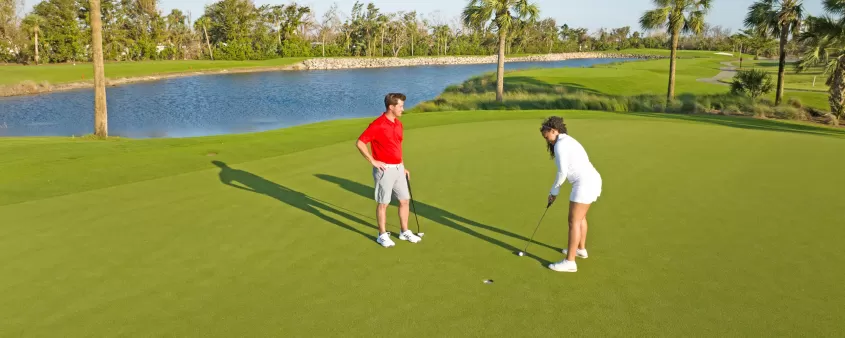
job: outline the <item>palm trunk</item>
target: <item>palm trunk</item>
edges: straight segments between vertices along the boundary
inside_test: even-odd
[[[833,119],[832,123],[835,125],[839,125],[839,120],[845,112],[845,56],[839,56],[836,69],[833,74],[830,84],[829,95],[829,102],[832,114],[833,114]]]
[[[788,25],[784,25],[781,29],[780,43],[779,52],[779,60],[778,81],[776,95],[775,105],[779,105],[781,103],[783,95],[785,76],[786,52],[786,47],[788,40],[789,31],[788,30]]]
[[[412,32],[411,37],[411,56],[414,56],[414,35]]]
[[[680,32],[679,31],[673,31],[672,38],[672,42],[670,56],[670,70],[668,87],[667,98],[667,107],[669,104],[674,99],[675,89],[676,58]]]
[[[203,29],[207,45],[208,50],[209,52],[210,58],[212,61],[214,60],[213,55],[212,49],[210,45],[210,42],[206,27],[203,23]]]
[[[499,31],[498,61],[497,70],[497,76],[496,99],[497,102],[503,102],[503,84],[504,80],[503,78],[504,68],[505,54],[506,32],[505,30],[500,28]]]
[[[35,46],[34,44],[35,52],[35,64],[38,65],[39,63],[39,30],[37,27],[34,32],[34,38]]]
[[[382,58],[384,55],[384,47],[385,31],[386,30],[382,29],[381,46],[381,51],[380,51]]]
[[[322,56],[325,57],[325,36],[323,36],[322,41],[321,48],[322,46]]]
[[[92,33],[92,43],[94,68],[95,88],[95,135],[99,137],[108,137],[107,118],[107,111],[103,57],[102,42],[102,28],[100,4],[100,0],[90,0],[90,17]]]

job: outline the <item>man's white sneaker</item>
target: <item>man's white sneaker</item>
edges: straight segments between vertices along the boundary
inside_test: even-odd
[[[407,230],[404,232],[400,233],[399,238],[400,240],[404,240],[408,241],[412,243],[416,243],[421,242],[422,238],[417,236],[410,231],[411,230]]]
[[[378,236],[377,241],[380,244],[384,247],[387,248],[395,246],[395,243],[391,240],[389,231]]]
[[[573,261],[564,260],[562,261],[557,263],[553,263],[549,265],[549,268],[555,271],[562,272],[576,272],[577,270],[577,264]]]
[[[588,254],[586,249],[577,249],[576,252],[576,257],[581,258],[588,258]],[[563,254],[567,255],[568,253],[568,249],[563,249],[562,252]]]

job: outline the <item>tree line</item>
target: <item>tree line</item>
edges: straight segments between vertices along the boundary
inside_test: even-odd
[[[223,0],[206,6],[198,18],[178,9],[163,13],[154,0],[101,0],[104,60],[121,61],[205,59],[224,60],[254,60],[284,57],[490,55],[497,53],[498,41],[495,24],[471,25],[459,17],[447,19],[435,12],[427,15],[413,11],[385,12],[372,3],[357,2],[345,13],[335,4],[324,13],[315,13],[311,8],[296,3],[256,6],[249,0]],[[23,0],[0,0],[0,62],[33,64],[90,61],[92,54],[90,45],[91,33],[89,0],[45,0],[37,3],[29,13],[21,16]],[[604,51],[632,48],[668,48],[668,34],[660,31],[646,32],[626,27],[592,30],[570,26],[550,18],[515,19],[505,42],[505,54],[529,53],[533,54],[588,51]],[[699,34],[687,34],[680,37],[679,48],[694,50],[739,50],[741,39],[722,27],[705,27]],[[742,49],[771,55],[771,45],[757,45],[746,43]]]

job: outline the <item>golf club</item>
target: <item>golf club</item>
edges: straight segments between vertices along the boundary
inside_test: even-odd
[[[535,228],[535,229],[530,238],[523,251],[519,251],[517,254],[519,257],[524,256],[527,251],[528,246],[530,245],[533,240],[533,238],[539,228],[539,227],[549,208],[552,204],[552,202],[549,202],[546,207],[542,217],[541,216],[540,220]]]
[[[416,220],[417,228],[417,234],[419,237],[423,237],[425,233],[420,232],[420,226],[414,203],[412,191],[409,177],[410,176],[406,175],[406,181],[408,185],[409,193],[411,196],[411,203],[414,214]]]

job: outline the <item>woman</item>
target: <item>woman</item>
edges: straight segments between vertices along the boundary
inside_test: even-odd
[[[550,204],[556,200],[561,186],[567,180],[572,183],[572,190],[570,195],[569,216],[569,237],[568,248],[561,251],[568,256],[563,261],[549,265],[550,269],[561,272],[577,272],[576,257],[588,258],[586,247],[587,225],[586,215],[591,204],[596,201],[601,194],[602,180],[601,176],[591,163],[586,152],[580,143],[567,134],[567,130],[562,117],[552,116],[545,120],[540,129],[542,135],[548,143],[548,150],[555,161],[558,169],[557,176],[548,198]]]

